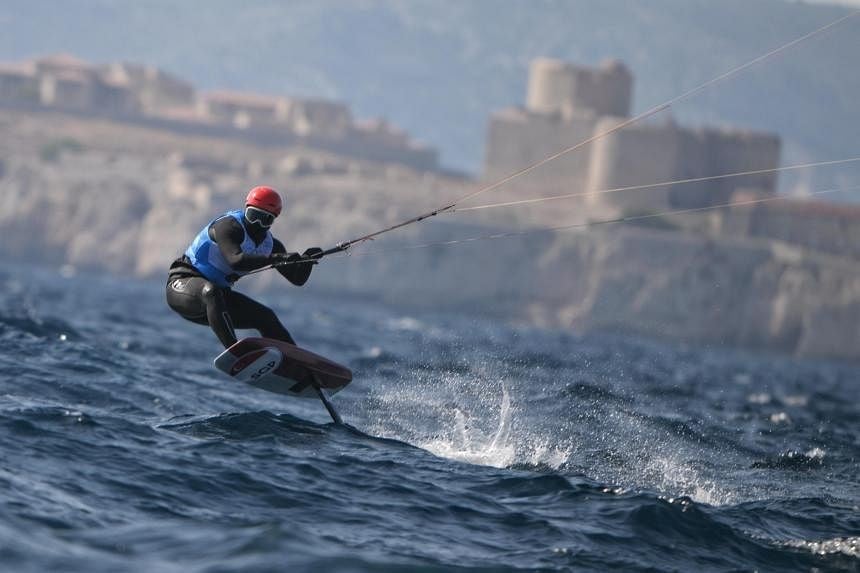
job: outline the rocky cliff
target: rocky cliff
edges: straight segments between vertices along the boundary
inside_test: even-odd
[[[451,249],[442,246],[412,251],[373,252],[328,265],[316,278],[331,288],[340,282],[353,292],[381,295],[398,304],[470,310],[552,327],[630,332],[687,342],[771,350],[811,357],[860,358],[860,269],[855,262],[805,252],[779,243],[742,241],[619,225],[598,231],[536,235],[479,243],[468,243]],[[409,242],[469,234],[467,229],[423,230]]]
[[[616,224],[579,232],[536,232],[516,237],[416,248],[407,246],[532,227],[536,222],[509,215],[504,219],[439,218],[403,229],[355,250],[351,256],[334,256],[319,266],[310,285],[317,290],[368,296],[411,308],[465,310],[552,327],[628,331],[682,341],[766,349],[806,356],[860,359],[860,272],[856,261],[798,249],[778,242],[744,240]],[[288,190],[287,209],[274,231],[290,248],[298,250],[317,244],[326,247],[444,203],[467,192],[468,182],[383,165],[349,160],[304,149],[260,149],[248,144],[166,135],[159,132],[67,118],[0,113],[0,257],[23,258],[79,269],[101,269],[143,276],[163,276],[167,265],[211,216],[236,205],[250,185],[265,182]],[[248,288],[265,288],[276,276],[267,273],[249,280]]]

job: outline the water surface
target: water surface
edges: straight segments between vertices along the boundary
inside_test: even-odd
[[[0,562],[7,571],[592,571],[860,570],[860,418],[858,368],[845,364],[806,362],[605,336],[580,337],[446,315],[416,315],[342,297],[301,294],[296,289],[265,295],[302,345],[350,366],[356,381],[333,399],[349,426],[334,426],[319,403],[273,395],[229,380],[210,365],[220,346],[209,330],[184,322],[165,308],[162,283],[62,275],[53,270],[7,266],[0,280]]]

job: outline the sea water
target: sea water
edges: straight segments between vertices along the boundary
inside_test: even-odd
[[[100,277],[6,265],[0,283],[0,571],[48,571],[628,571],[857,571],[860,566],[860,381],[856,365],[797,360],[620,337],[537,330],[441,313],[416,314],[331,294],[313,293],[313,284],[259,296],[277,312],[302,346],[352,367],[356,380],[333,399],[348,425],[335,426],[319,402],[270,394],[231,380],[211,367],[220,347],[209,329],[185,322],[165,307],[163,282]]]

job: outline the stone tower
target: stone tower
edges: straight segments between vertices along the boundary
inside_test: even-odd
[[[531,62],[526,103],[526,109],[533,113],[559,115],[566,118],[579,114],[625,117],[629,116],[632,94],[632,76],[625,66],[617,60],[610,60],[601,64],[599,68],[582,67],[554,59],[542,58]]]

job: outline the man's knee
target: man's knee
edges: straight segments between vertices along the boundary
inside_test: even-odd
[[[213,284],[207,281],[201,290],[201,296],[207,305],[212,304],[222,304],[223,300],[223,295],[222,290]]]

